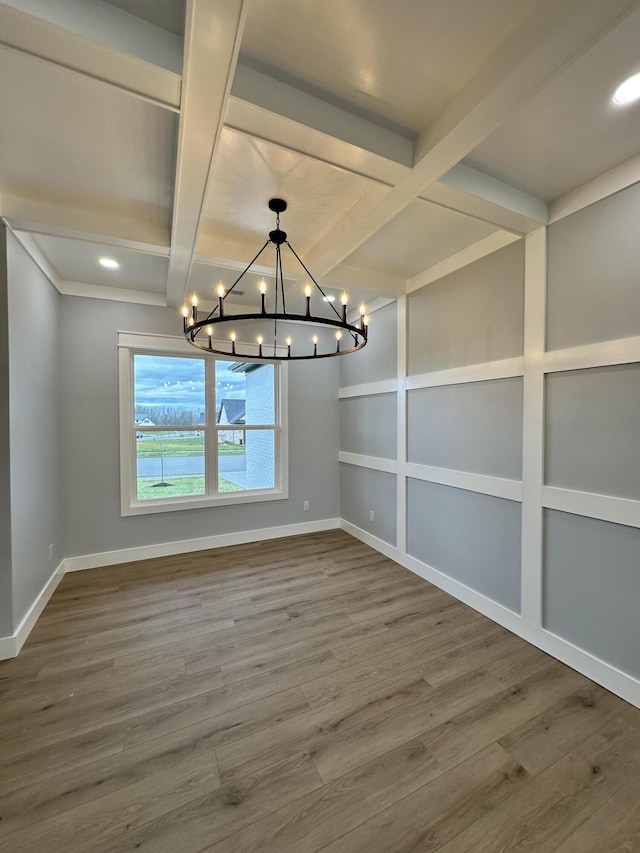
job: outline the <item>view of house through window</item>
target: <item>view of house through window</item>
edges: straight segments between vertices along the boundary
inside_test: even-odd
[[[135,438],[135,499],[140,502],[201,496],[205,497],[256,490],[276,489],[277,369],[273,364],[237,363],[214,359],[134,353],[133,358],[133,406]]]

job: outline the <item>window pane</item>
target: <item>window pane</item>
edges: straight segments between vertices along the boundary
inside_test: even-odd
[[[193,495],[203,495],[205,491],[205,460],[204,447],[205,439],[202,431],[150,431],[139,428],[136,433],[137,498],[141,501],[163,499]]]
[[[218,487],[220,492],[240,491],[275,488],[275,439],[274,430],[241,430],[227,429],[218,432]]]
[[[260,424],[273,424],[275,420],[274,394],[275,388],[275,369],[273,364],[258,365],[249,363],[237,363],[218,361],[216,365],[216,423],[227,425]]]
[[[141,427],[150,425],[163,426],[196,426],[205,424],[205,359],[184,358],[150,355],[134,355],[134,383],[135,423]]]

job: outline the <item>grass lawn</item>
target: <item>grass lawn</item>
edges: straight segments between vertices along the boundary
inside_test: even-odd
[[[155,486],[156,480],[139,480],[137,485],[138,497],[140,501],[204,494],[204,476],[172,477],[167,479],[168,486],[160,487]],[[220,492],[226,492],[243,491],[242,487],[223,478],[219,478],[219,483],[218,487]]]
[[[204,455],[204,437],[188,436],[186,437],[175,437],[159,439],[146,438],[137,440],[136,445],[138,458],[160,457],[163,453],[165,457],[188,456]],[[223,455],[243,455],[247,452],[245,445],[238,445],[225,442],[218,445],[218,454]]]

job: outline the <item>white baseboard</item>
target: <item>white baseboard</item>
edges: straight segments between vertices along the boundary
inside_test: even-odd
[[[0,637],[0,661],[16,657],[24,644],[42,612],[58,586],[65,572],[63,559],[55,570],[21,621],[14,634],[6,637]]]
[[[516,613],[417,559],[401,552],[397,548],[343,519],[340,526],[343,530],[471,607],[543,651],[549,654],[640,709],[640,680],[622,671],[549,631],[528,622]]]
[[[149,559],[260,541],[318,532],[340,528],[340,519],[336,518],[308,522],[216,535],[194,539],[176,541],[71,557],[64,559],[64,572],[71,572],[132,562]]]

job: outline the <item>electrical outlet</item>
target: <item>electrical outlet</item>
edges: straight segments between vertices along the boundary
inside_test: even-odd
[[[54,548],[53,544],[49,544],[48,551],[49,560],[53,558],[53,552]]]
[[[372,510],[370,510],[369,517],[370,522],[374,522],[374,511]]]
[[[306,500],[303,504],[303,510],[305,511],[309,511],[310,509],[310,501]]]

